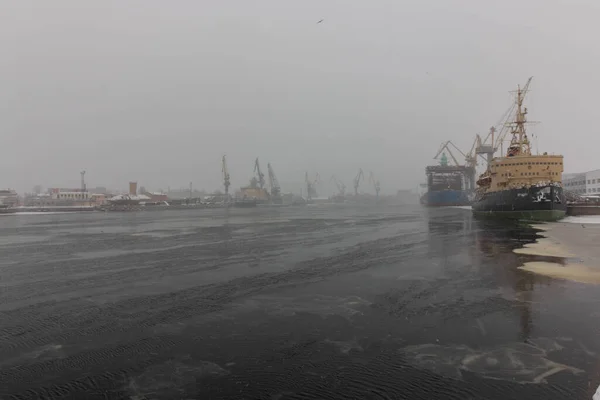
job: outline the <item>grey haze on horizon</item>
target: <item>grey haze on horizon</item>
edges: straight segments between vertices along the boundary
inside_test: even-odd
[[[154,0],[52,1],[6,0],[0,15],[0,80],[0,124],[3,154],[0,158],[0,187],[12,187],[23,193],[37,183],[47,186],[79,186],[79,171],[85,169],[88,185],[125,189],[131,179],[151,189],[186,187],[191,180],[196,188],[221,189],[220,156],[227,155],[234,188],[247,183],[257,155],[264,166],[271,161],[284,190],[298,190],[306,172],[319,172],[325,182],[335,173],[349,186],[359,167],[377,174],[385,194],[424,182],[424,166],[430,164],[441,142],[450,139],[465,151],[469,149],[476,133],[485,134],[510,105],[510,91],[534,75],[528,106],[531,120],[542,121],[530,129],[539,136],[539,150],[564,154],[567,173],[599,168],[600,139],[595,136],[600,49],[596,44],[600,31],[600,5],[592,0],[540,0],[491,2],[478,0],[412,1],[307,0],[294,2],[273,0],[235,1]]]

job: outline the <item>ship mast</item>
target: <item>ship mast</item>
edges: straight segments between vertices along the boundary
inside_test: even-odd
[[[533,77],[530,77],[523,88],[522,90],[520,86],[518,86],[516,100],[516,110],[515,121],[511,123],[512,127],[511,131],[512,137],[507,153],[507,157],[518,156],[526,156],[531,155],[530,143],[526,133],[525,126],[527,122],[526,116],[527,114],[527,108],[523,106],[523,101],[531,81]]]

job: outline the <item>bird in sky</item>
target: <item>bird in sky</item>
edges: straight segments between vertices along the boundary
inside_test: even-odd
[[[320,20],[316,23],[319,24],[323,22],[325,20],[323,19]]]

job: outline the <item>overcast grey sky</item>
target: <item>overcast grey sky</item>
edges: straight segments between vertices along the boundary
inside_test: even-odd
[[[304,171],[319,172],[326,181],[334,172],[348,184],[359,167],[376,172],[384,192],[391,193],[424,180],[424,171],[442,141],[450,139],[467,151],[477,133],[486,133],[510,105],[510,91],[533,74],[534,78],[528,100],[531,120],[542,121],[531,130],[539,136],[539,150],[564,154],[568,172],[600,168],[600,140],[596,134],[600,63],[600,2],[593,0],[418,0],[410,1],[318,0],[284,1],[133,0],[63,1],[3,0],[0,16],[0,130],[2,137],[0,186],[29,191],[36,182],[48,186],[78,186],[80,169],[87,170],[88,184],[125,189],[130,179],[154,189],[189,185],[210,190],[220,187],[220,157],[227,153],[234,188],[246,183],[251,176],[254,157],[273,164],[285,191],[304,179]]]

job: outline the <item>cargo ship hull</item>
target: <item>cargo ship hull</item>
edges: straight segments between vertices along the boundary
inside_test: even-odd
[[[449,190],[430,191],[424,194],[421,200],[422,204],[428,207],[460,206],[466,206],[470,204],[469,197],[466,191],[462,190],[457,190],[447,189]]]
[[[484,193],[476,198],[472,205],[474,215],[517,219],[533,220],[544,221],[555,221],[564,217],[567,209],[567,202],[562,187],[549,185],[538,187],[539,186],[510,189],[499,191]]]

